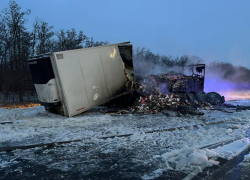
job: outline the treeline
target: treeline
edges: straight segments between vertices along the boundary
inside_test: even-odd
[[[208,64],[206,73],[209,78],[213,78],[228,81],[237,84],[243,84],[247,85],[245,87],[249,89],[250,89],[250,69],[245,67],[239,66],[235,66],[230,63],[215,61],[209,64]]]
[[[74,28],[66,30],[62,29],[58,31],[55,31],[53,26],[38,18],[34,20],[31,30],[28,30],[26,26],[27,18],[30,14],[31,10],[23,11],[19,5],[15,1],[11,0],[8,7],[3,9],[0,14],[0,96],[4,97],[1,103],[5,103],[8,101],[23,101],[24,97],[28,98],[35,94],[34,85],[32,81],[27,62],[30,57],[48,52],[68,50],[96,46],[105,45],[109,43],[106,41],[94,41],[93,37],[88,37],[81,31],[77,32]],[[186,55],[179,57],[175,57],[156,54],[145,48],[134,48],[133,53],[133,58],[135,75],[140,75],[145,76],[153,74],[165,73],[172,71],[182,72],[184,67],[189,64],[204,63],[204,60],[196,56],[190,56]],[[243,67],[236,67],[229,63],[219,62],[214,62],[206,65],[206,78],[218,78],[235,83],[243,83],[249,85],[250,83],[250,69]]]
[[[34,92],[34,88],[29,71],[27,60],[32,56],[49,52],[67,50],[104,45],[109,43],[106,41],[94,41],[93,37],[88,37],[81,31],[77,32],[74,28],[66,30],[62,29],[58,31],[55,31],[53,26],[42,20],[36,18],[33,24],[32,30],[28,30],[26,26],[27,18],[30,14],[31,10],[23,11],[19,5],[15,1],[11,0],[8,7],[3,9],[0,14],[0,91],[3,96],[3,103],[7,102],[10,98],[14,101],[23,101],[24,96],[27,97],[31,96]]]

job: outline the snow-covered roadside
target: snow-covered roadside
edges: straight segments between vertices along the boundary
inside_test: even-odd
[[[229,100],[224,103],[229,104],[236,106],[238,105],[241,106],[250,106],[250,100],[248,99],[241,99],[239,100]]]
[[[225,145],[224,146],[220,146],[215,149],[208,150],[207,148],[203,149],[197,149],[189,147],[183,148],[179,150],[172,151],[172,152],[161,155],[162,159],[166,161],[166,164],[173,163],[175,164],[175,170],[184,171],[189,171],[189,176],[186,177],[185,180],[191,179],[205,168],[214,165],[219,165],[219,161],[215,161],[219,157],[229,160],[236,156],[245,150],[250,148],[250,143],[249,138],[243,138],[241,139]],[[245,156],[244,162],[245,161],[249,161],[250,157],[249,155]]]
[[[234,114],[222,113],[218,111],[205,111],[205,116],[175,117],[170,117],[153,115],[135,116],[114,116],[99,114],[83,114],[76,117],[69,118],[49,113],[46,112],[43,107],[33,107],[35,108],[21,109],[14,109],[10,110],[6,109],[0,109],[0,121],[12,121],[12,124],[8,124],[0,125],[0,143],[9,142],[20,142],[29,140],[30,144],[35,137],[40,137],[34,142],[39,143],[44,143],[88,138],[95,138],[99,137],[126,134],[142,133],[147,131],[159,129],[174,128],[185,126],[190,126],[215,121],[224,121],[228,123],[198,128],[197,136],[192,138],[204,140],[202,137],[204,132],[208,134],[208,138],[214,134],[217,134],[216,140],[226,139],[224,137],[236,137],[240,136],[244,137],[244,132],[247,130],[249,121],[249,111],[235,112]],[[189,130],[182,130],[177,132],[185,133],[193,132]]]
[[[12,159],[18,156],[48,167],[61,169],[66,171],[70,170],[81,171],[82,175],[97,171],[103,170],[102,162],[110,161],[115,157],[121,158],[121,163],[127,162],[132,168],[141,167],[146,167],[147,171],[138,172],[137,176],[146,179],[152,179],[161,175],[162,172],[171,169],[190,173],[195,170],[200,171],[205,167],[218,163],[215,159],[219,156],[225,157],[222,152],[223,148],[215,150],[210,149],[201,149],[201,147],[233,138],[245,137],[250,124],[249,119],[250,111],[246,111],[236,112],[232,114],[215,111],[204,111],[205,116],[175,117],[169,117],[157,115],[131,116],[114,116],[99,114],[83,114],[79,116],[69,118],[45,112],[42,106],[28,109],[16,109],[10,110],[0,109],[0,121],[6,121],[11,119],[12,124],[8,124],[0,125],[0,141],[2,147],[7,144],[21,145],[43,143],[67,140],[82,139],[82,141],[65,145],[61,148],[48,149],[38,148],[26,150],[16,150]],[[144,133],[147,131],[155,129],[174,128],[178,127],[217,121],[223,120],[226,123],[207,126],[201,126],[197,128],[181,129],[171,132],[167,131],[152,133]],[[101,139],[96,139],[99,137],[122,134],[127,134],[132,133],[133,135],[129,137]],[[118,163],[111,164],[109,168],[113,169],[123,166]],[[232,151],[231,156],[238,150],[243,147],[239,145],[236,151]],[[36,156],[36,151],[41,152],[40,157]],[[99,160],[94,157],[101,155]],[[7,162],[5,159],[1,162]],[[7,167],[7,164],[2,165]]]
[[[222,157],[229,160],[236,156],[243,151],[249,148],[250,147],[250,143],[249,138],[244,138],[240,140],[238,140],[218,148],[214,149],[214,153],[215,152],[221,155],[221,157]]]
[[[239,140],[215,149],[212,151],[219,153],[223,157],[230,160],[232,159],[232,161],[227,163],[224,168],[222,168],[214,175],[213,176],[214,179],[228,180],[229,179],[237,179],[246,180],[250,179],[249,169],[250,167],[250,154],[243,155],[246,153],[249,153],[250,147],[249,138],[244,138],[240,140]],[[232,158],[235,157],[234,159]]]

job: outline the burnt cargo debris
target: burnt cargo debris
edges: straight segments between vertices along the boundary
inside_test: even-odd
[[[188,72],[189,70],[189,75],[185,75],[184,73],[178,73],[172,71],[168,73],[164,73],[157,75],[151,75],[145,78],[139,77],[137,78],[138,82],[135,86],[134,93],[141,97],[136,99],[135,104],[133,111],[140,112],[148,112],[154,114],[166,110],[175,110],[183,112],[187,112],[195,114],[202,114],[192,107],[195,103],[198,107],[201,104],[195,102],[188,97],[188,93],[202,94],[204,89],[205,68],[205,64],[198,64],[194,65],[187,66]],[[205,103],[201,105],[208,108],[209,108],[211,104]]]
[[[146,92],[152,91],[153,88],[154,90],[158,88],[157,92],[158,91],[163,94],[168,93],[188,93],[193,92],[202,93],[204,89],[205,69],[205,64],[198,64],[196,65],[190,65],[186,67],[187,68],[182,70],[189,74],[190,75],[185,75],[184,73],[180,73],[172,71],[168,73],[164,73],[157,75],[149,75],[151,76],[145,78],[141,77],[137,77],[139,84],[146,88],[144,88]]]
[[[205,68],[205,64],[197,64],[193,65],[190,65],[184,68],[182,73],[172,71],[168,73],[164,73],[157,75],[151,75],[147,77],[136,76],[137,84],[136,82],[133,89],[131,92],[131,98],[127,97],[121,100],[117,100],[112,102],[114,106],[117,102],[122,102],[127,105],[127,101],[133,99],[133,106],[130,106],[126,111],[122,111],[122,114],[126,113],[143,113],[156,114],[159,112],[163,112],[166,110],[171,110],[178,111],[183,114],[189,114],[202,115],[204,114],[196,109],[198,108],[207,109],[211,109],[213,105],[220,105],[225,102],[224,97],[222,97],[217,93],[213,92],[209,93],[204,93]]]

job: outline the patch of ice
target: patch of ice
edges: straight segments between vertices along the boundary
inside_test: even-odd
[[[2,161],[0,157],[0,169],[11,166],[11,165],[16,164],[19,162],[15,161],[18,157],[16,157],[8,161],[3,161],[3,159]]]
[[[209,158],[216,158],[220,155],[219,154],[211,150],[205,149],[196,149],[192,147],[185,147],[185,148],[174,150],[170,152],[165,153],[161,155],[163,160],[167,162],[175,165],[174,169],[175,168],[177,170],[193,170],[198,169],[196,168],[202,169],[208,166],[219,163],[215,161],[210,161]]]
[[[107,150],[102,151],[102,153],[106,154],[114,152],[114,151],[110,149],[105,149]]]
[[[141,177],[143,180],[147,180],[156,179],[154,178],[158,177],[163,173],[164,169],[158,169],[154,171],[149,175],[146,174]]]
[[[250,145],[249,138],[243,138],[243,139],[235,141],[231,143],[218,148],[214,149],[215,152],[220,154],[223,157],[227,159],[231,159],[236,156],[243,151],[249,147],[250,147]]]
[[[242,161],[249,162],[250,162],[250,154],[248,154],[244,156],[244,160]]]
[[[250,102],[250,100],[246,99],[247,100],[240,99],[242,100],[230,100],[225,102],[226,104],[230,104],[236,106],[238,105],[243,106],[249,106]]]
[[[153,159],[161,158],[161,156],[159,155],[153,155]]]
[[[24,117],[28,117],[37,115],[39,112],[38,110],[33,110],[26,112],[22,113],[23,118]]]
[[[232,129],[227,129],[227,134],[229,134],[227,135],[232,134]]]

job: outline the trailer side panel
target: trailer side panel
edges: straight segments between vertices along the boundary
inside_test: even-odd
[[[112,98],[124,92],[126,81],[124,70],[121,57],[117,46],[110,46],[108,47],[100,48],[100,51],[103,68],[105,79],[106,84],[107,86],[107,90],[109,98]]]
[[[60,52],[55,54],[55,63],[57,67],[61,83],[63,94],[64,98],[62,103],[66,106],[66,110],[65,115],[70,116],[72,116],[81,112],[89,108],[88,98],[87,97],[87,93],[84,81],[82,74],[82,70],[80,65],[80,61],[79,54],[77,53],[73,53],[69,51],[69,52],[60,53]]]

